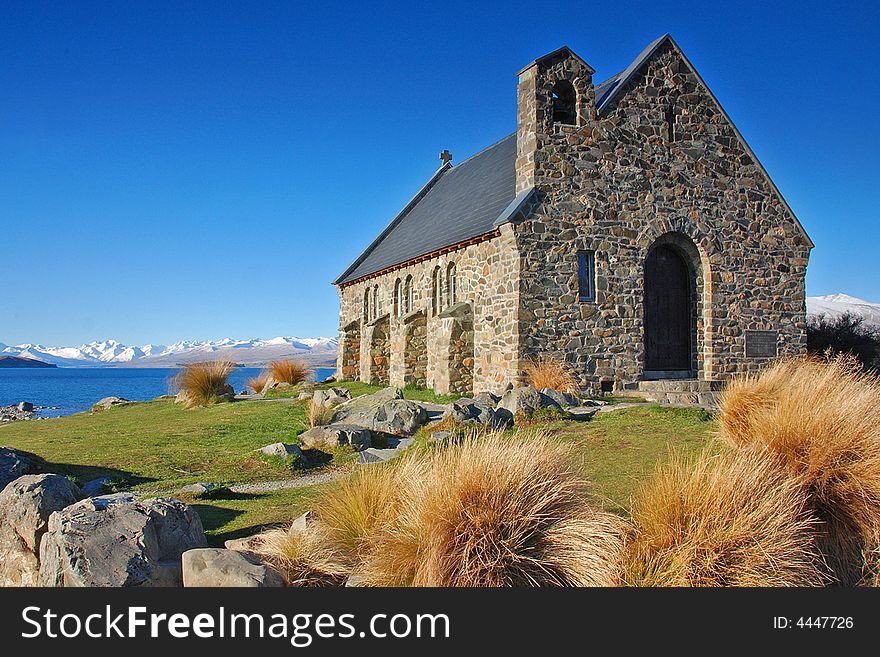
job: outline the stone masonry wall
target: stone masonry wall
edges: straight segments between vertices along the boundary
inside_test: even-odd
[[[697,367],[700,378],[722,380],[757,367],[765,360],[745,358],[745,330],[777,330],[779,353],[802,352],[805,347],[805,276],[810,244],[716,105],[672,45],[665,45],[632,81],[607,116],[581,112],[578,126],[553,125],[549,118],[549,90],[559,78],[576,76],[578,90],[592,100],[592,80],[579,62],[569,57],[535,66],[521,76],[519,105],[522,130],[523,107],[532,107],[535,143],[518,156],[517,180],[532,181],[538,191],[529,217],[516,225],[516,240],[521,250],[522,302],[520,327],[524,357],[552,353],[568,360],[583,384],[598,387],[600,381],[613,381],[616,388],[641,378],[643,358],[643,265],[649,249],[658,238],[675,241],[693,252],[692,265],[697,271]],[[577,250],[596,251],[596,303],[577,302]],[[674,132],[669,131],[669,114],[674,118]]]
[[[433,388],[440,348],[432,348],[431,341],[436,339],[442,321],[432,307],[432,273],[437,265],[445,272],[449,263],[456,264],[456,301],[470,303],[473,315],[473,330],[474,358],[472,387],[474,391],[503,391],[521,369],[519,343],[519,260],[512,224],[500,226],[500,234],[484,241],[461,248],[421,262],[410,264],[380,275],[369,277],[340,288],[340,329],[355,321],[363,322],[365,288],[379,286],[380,308],[390,309],[395,281],[413,275],[413,312],[422,311],[425,315],[425,344],[417,340],[410,344],[411,358],[426,358],[426,385]],[[391,371],[394,385],[401,385],[401,372],[405,372],[403,318],[391,316]],[[363,355],[370,352],[362,339],[360,380],[369,381],[369,368]],[[339,372],[349,353],[342,339],[338,357]],[[415,356],[423,348],[424,355]]]

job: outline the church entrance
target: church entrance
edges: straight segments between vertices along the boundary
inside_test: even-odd
[[[694,376],[694,351],[696,347],[696,315],[694,306],[695,280],[691,267],[681,253],[672,244],[655,244],[645,261],[644,282],[644,325],[645,353],[644,374],[646,378],[680,378]]]

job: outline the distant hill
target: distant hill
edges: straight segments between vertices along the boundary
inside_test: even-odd
[[[870,324],[880,327],[880,304],[873,303],[845,294],[832,294],[823,296],[808,297],[806,301],[808,314],[812,316],[818,316],[823,315],[831,319],[848,312],[854,315],[863,317],[866,324]]]
[[[168,345],[153,345],[129,346],[113,340],[96,341],[76,347],[51,347],[30,343],[8,346],[0,343],[0,355],[40,360],[64,367],[112,366],[123,367],[175,367],[186,363],[210,360],[226,360],[247,366],[262,366],[272,360],[290,358],[301,360],[310,365],[323,365],[335,362],[338,345],[336,337],[311,338],[277,337],[269,339],[236,340],[227,338],[217,341],[183,341]]]
[[[0,356],[0,368],[56,368],[57,365],[48,363],[34,359],[11,356]]]

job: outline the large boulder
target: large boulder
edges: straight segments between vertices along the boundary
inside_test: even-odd
[[[4,488],[11,482],[26,474],[30,473],[34,467],[34,462],[30,456],[17,450],[6,447],[0,447],[0,491]]]
[[[315,427],[301,434],[299,438],[303,446],[307,448],[322,448],[340,445],[350,445],[358,451],[371,447],[372,432],[364,427],[348,424],[334,424]]]
[[[139,502],[130,494],[123,493],[86,499],[51,515],[40,546],[39,584],[43,586],[96,587],[181,586],[181,555],[188,550],[207,546],[202,523],[195,511],[178,499],[162,498]]]
[[[263,447],[258,450],[261,453],[266,456],[278,458],[284,460],[292,459],[297,461],[302,460],[306,460],[306,456],[298,445],[277,442]]]
[[[512,415],[503,408],[498,411],[494,408],[480,402],[475,399],[462,398],[450,404],[442,419],[449,419],[458,424],[475,424],[499,429],[508,427],[512,422]]]
[[[128,399],[116,396],[108,396],[100,400],[93,405],[93,408],[107,409],[116,406],[126,405],[132,403]]]
[[[491,408],[495,408],[501,399],[501,397],[490,392],[483,392],[478,394],[473,397],[473,401],[482,404]]]
[[[67,478],[56,474],[25,475],[10,483],[0,494],[0,573],[0,586],[35,586],[38,578],[40,541],[47,529],[47,524],[51,514],[77,502],[81,495],[80,489]]]
[[[558,404],[561,407],[572,407],[581,405],[581,399],[577,396],[570,393],[549,388],[545,388],[540,392]]]
[[[522,387],[514,388],[506,392],[499,403],[499,408],[505,408],[511,413],[515,415],[520,412],[530,414],[536,410],[542,408],[551,408],[557,410],[561,410],[561,406],[551,398],[529,386]]]
[[[391,387],[370,395],[358,397],[337,408],[331,420],[331,424],[342,423],[364,427],[376,432],[399,436],[412,436],[428,419],[428,415],[424,407],[418,403],[402,399],[401,389]]]
[[[182,577],[184,587],[284,587],[284,580],[278,572],[264,563],[252,553],[227,549],[211,548],[200,548],[184,552],[182,556]]]

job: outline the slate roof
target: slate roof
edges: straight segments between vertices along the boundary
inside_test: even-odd
[[[361,255],[334,283],[339,284],[346,283],[420,256],[494,231],[495,222],[515,199],[516,134],[512,134],[457,165],[442,167],[428,183]]]

